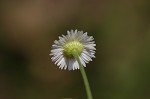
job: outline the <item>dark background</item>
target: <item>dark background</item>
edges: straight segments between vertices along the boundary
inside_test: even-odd
[[[0,99],[58,99],[62,98],[79,99],[86,99],[86,95],[81,75],[79,70],[73,71],[67,71],[58,69],[58,67],[51,62],[49,55],[53,41],[63,34],[65,35],[67,30],[76,29],[85,31],[90,35],[94,36],[97,46],[96,57],[93,61],[89,63],[85,69],[87,73],[94,99],[150,99],[150,0],[73,0],[1,0],[0,3]]]

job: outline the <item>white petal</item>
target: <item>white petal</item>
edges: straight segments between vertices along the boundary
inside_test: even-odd
[[[63,57],[64,56],[60,56],[55,62],[56,65]]]
[[[96,50],[96,47],[95,49],[94,44],[87,44],[89,45],[84,45],[85,49],[88,48],[86,49]]]
[[[75,61],[73,65],[73,70],[79,69],[79,65],[77,61]]]
[[[71,36],[70,31],[67,31],[67,37],[70,38]]]
[[[67,62],[69,62],[68,65],[68,70],[72,70],[73,69],[73,65],[75,61],[75,59],[71,59]]]
[[[65,64],[65,61],[63,57],[59,63],[58,62],[58,67],[60,65],[59,69],[60,68],[63,69]]]
[[[85,63],[89,63],[88,59],[87,61],[83,54],[82,52],[81,57],[82,59]]]
[[[79,58],[81,62],[81,63],[85,68],[86,66],[86,65],[84,61],[80,55]]]
[[[54,53],[60,52],[64,49],[59,48],[57,49],[52,49],[51,52]]]

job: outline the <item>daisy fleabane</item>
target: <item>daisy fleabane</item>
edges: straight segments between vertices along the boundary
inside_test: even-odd
[[[53,62],[58,65],[60,69],[65,69],[65,71],[68,67],[68,70],[74,70],[79,69],[79,65],[76,59],[73,57],[72,52],[75,49],[77,52],[82,65],[85,67],[86,67],[86,63],[89,63],[89,61],[92,61],[92,58],[95,58],[95,50],[96,50],[95,46],[96,46],[93,36],[88,36],[86,31],[84,34],[83,31],[71,30],[72,31],[67,31],[67,35],[66,36],[62,35],[63,36],[59,37],[59,40],[55,40],[53,45],[52,46],[51,52],[50,55]]]

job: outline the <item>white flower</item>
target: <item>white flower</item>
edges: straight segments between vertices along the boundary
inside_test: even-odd
[[[64,69],[66,70],[68,67],[68,70],[72,70],[79,69],[79,65],[76,59],[73,57],[72,52],[73,49],[76,49],[77,53],[78,51],[79,58],[81,62],[81,64],[85,67],[86,67],[86,63],[89,63],[89,61],[92,61],[92,58],[95,58],[95,50],[96,50],[95,46],[96,46],[93,36],[88,36],[87,33],[88,32],[84,33],[82,32],[84,31],[80,31],[74,30],[76,31],[70,30],[72,31],[67,31],[67,35],[66,36],[62,35],[62,37],[59,37],[59,40],[55,40],[53,46],[52,44],[52,49],[50,55],[51,56],[53,57],[51,58],[53,62],[59,66],[59,68]]]

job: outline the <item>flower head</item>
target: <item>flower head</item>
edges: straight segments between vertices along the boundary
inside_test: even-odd
[[[63,36],[59,37],[59,40],[55,40],[53,46],[52,44],[52,49],[50,55],[53,57],[51,58],[53,62],[59,66],[59,68],[64,69],[72,70],[79,69],[79,65],[77,61],[73,56],[73,51],[76,50],[77,54],[78,52],[79,58],[80,60],[82,65],[85,67],[86,67],[86,63],[89,63],[89,61],[92,61],[92,58],[95,58],[95,52],[96,48],[95,47],[96,45],[93,37],[92,36],[88,36],[87,33],[88,32],[84,33],[82,32],[84,31],[80,31],[74,30],[76,31],[70,30],[72,31],[67,31],[67,35],[66,36],[62,35]]]

